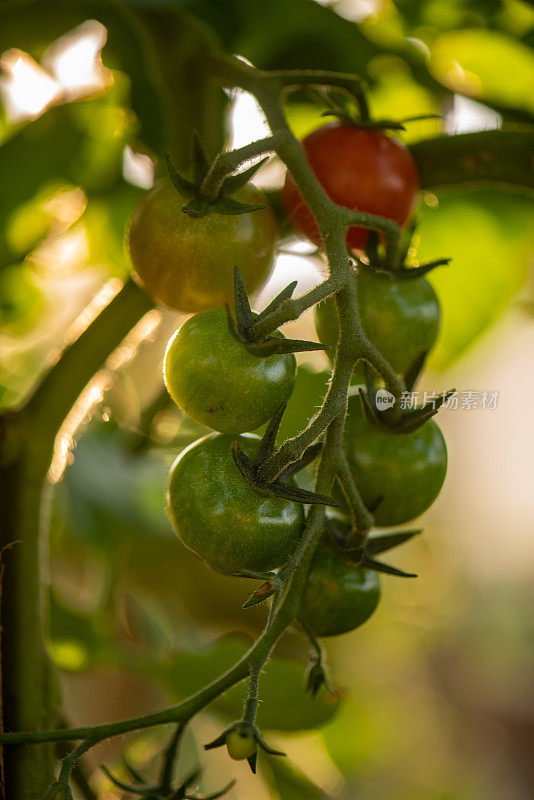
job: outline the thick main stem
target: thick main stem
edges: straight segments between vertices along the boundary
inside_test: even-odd
[[[47,656],[44,640],[48,626],[46,597],[48,544],[46,531],[47,509],[43,501],[47,473],[51,462],[56,434],[68,412],[86,384],[135,323],[152,305],[136,284],[129,282],[76,341],[66,349],[59,360],[46,375],[22,411],[4,414],[1,419],[2,453],[0,460],[0,547],[4,548],[1,605],[2,713],[4,730],[42,730],[54,726],[59,698],[59,685]],[[4,748],[3,792],[5,800],[41,800],[52,779],[55,761],[51,748]]]

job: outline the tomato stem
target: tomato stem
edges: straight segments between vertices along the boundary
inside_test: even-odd
[[[261,339],[324,298],[334,294],[339,318],[340,332],[331,381],[321,409],[301,434],[286,441],[261,467],[262,479],[272,482],[291,464],[299,460],[310,446],[324,436],[324,447],[319,458],[316,486],[317,494],[330,494],[336,474],[343,473],[343,433],[350,382],[355,362],[363,359],[382,375],[389,390],[398,398],[405,387],[389,364],[370,342],[362,330],[355,282],[345,243],[346,230],[355,223],[380,232],[385,242],[387,263],[395,262],[401,239],[401,228],[391,221],[338,206],[328,198],[307,162],[300,144],[289,128],[283,109],[283,100],[288,91],[299,86],[327,84],[348,90],[361,103],[362,83],[353,76],[306,71],[268,73],[253,68],[238,59],[222,55],[211,59],[210,65],[224,85],[241,87],[252,92],[262,107],[273,135],[216,158],[202,183],[202,190],[208,197],[219,191],[225,178],[244,161],[266,152],[275,151],[290,170],[305,200],[313,212],[325,243],[330,275],[321,284],[297,299],[287,298],[278,307],[258,321],[250,330],[253,339]],[[253,719],[256,713],[259,673],[284,631],[297,619],[308,574],[316,547],[324,531],[325,510],[323,505],[312,505],[308,513],[305,529],[295,553],[279,574],[282,589],[277,596],[262,634],[243,657],[213,682],[177,705],[145,716],[89,727],[68,730],[32,731],[0,734],[0,742],[14,744],[81,740],[81,744],[64,760],[59,779],[46,796],[50,800],[61,790],[64,797],[69,797],[69,779],[78,758],[98,742],[110,737],[167,723],[183,725],[228,688],[250,676],[249,698],[245,713]],[[86,379],[87,365],[76,371],[68,351],[57,370],[52,371],[34,397],[33,408],[50,412],[56,431]],[[355,514],[366,531],[373,518],[359,501],[356,488],[351,485],[350,492]],[[70,378],[76,378],[57,409],[52,405],[57,399],[56,389]],[[73,347],[79,360],[85,342],[83,335]],[[107,350],[98,353],[95,371],[110,348],[106,341]],[[139,301],[134,307],[139,315],[148,307]],[[114,335],[122,331],[123,319]]]

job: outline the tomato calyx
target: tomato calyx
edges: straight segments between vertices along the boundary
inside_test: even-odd
[[[186,800],[216,800],[227,794],[237,781],[233,780],[220,790],[208,795],[198,793],[193,790],[202,772],[198,769],[191,771],[180,784],[175,786],[164,785],[164,779],[157,785],[149,784],[136,769],[130,765],[127,759],[123,757],[123,765],[135,783],[129,784],[119,779],[104,765],[100,767],[109,780],[118,788],[127,793],[146,798],[146,800],[163,800],[170,797]]]
[[[257,726],[246,720],[240,720],[233,723],[211,742],[204,745],[204,750],[211,750],[219,747],[226,746],[230,757],[236,760],[247,760],[253,774],[256,774],[257,751],[258,747],[270,755],[285,756],[285,752],[277,750],[266,743],[261,732]]]
[[[302,469],[311,463],[320,453],[323,447],[323,442],[318,442],[308,447],[301,458],[284,469],[276,479],[269,483],[259,477],[261,467],[270,459],[274,452],[277,434],[287,404],[283,404],[269,422],[263,436],[260,441],[254,458],[249,458],[235,440],[232,445],[232,455],[234,462],[241,474],[252,486],[257,493],[267,496],[275,496],[295,502],[305,504],[317,504],[339,508],[340,504],[327,495],[303,489],[293,483],[292,478]]]
[[[312,96],[328,108],[322,113],[322,117],[335,117],[345,124],[364,129],[373,130],[385,130],[402,131],[406,130],[406,124],[417,121],[442,119],[442,115],[437,113],[427,113],[405,117],[399,120],[388,118],[372,119],[370,113],[364,87],[360,86],[351,91],[329,88],[313,92]]]
[[[386,552],[408,541],[414,537],[422,533],[422,529],[415,529],[373,536],[369,537],[363,545],[351,547],[352,528],[348,526],[341,526],[328,517],[325,521],[325,529],[334,546],[342,552],[350,563],[379,572],[399,577],[410,578],[418,577],[416,573],[407,572],[375,558],[378,554]]]
[[[168,171],[171,181],[180,195],[190,200],[181,210],[193,218],[203,217],[212,211],[224,215],[231,215],[248,213],[264,209],[266,205],[255,203],[242,203],[231,196],[245,185],[268,159],[264,158],[247,169],[237,174],[230,174],[225,177],[218,192],[215,197],[207,197],[202,190],[203,183],[209,172],[211,165],[204,149],[197,131],[193,131],[191,149],[191,179],[186,178],[178,172],[173,162],[169,151],[164,152]]]
[[[237,266],[234,266],[234,299],[235,317],[230,307],[226,305],[228,323],[231,331],[236,338],[243,343],[250,354],[261,358],[279,354],[323,350],[329,349],[318,342],[283,338],[273,335],[269,335],[258,341],[252,337],[252,330],[256,324],[278,309],[283,302],[290,299],[297,285],[297,281],[293,281],[282,290],[261,313],[255,314],[252,310],[241,272]]]
[[[379,408],[379,402],[384,399],[384,389],[376,389],[370,370],[366,366],[367,388],[359,388],[359,394],[365,416],[370,424],[393,433],[405,434],[415,432],[437,414],[440,409],[457,390],[452,389],[439,395],[421,406],[398,410],[394,406],[384,409]],[[426,360],[427,353],[423,353],[415,362],[405,376],[405,383],[407,394],[411,392]],[[385,398],[388,402],[392,396],[388,391]],[[390,413],[395,410],[395,414]]]
[[[410,266],[408,264],[410,250],[412,246],[412,240],[416,230],[415,223],[404,235],[397,261],[391,265],[387,264],[379,248],[379,237],[376,231],[371,230],[368,235],[366,246],[366,261],[353,254],[351,256],[360,268],[374,273],[381,272],[394,275],[396,279],[402,279],[411,280],[423,277],[438,267],[449,265],[452,259],[448,257],[437,259],[421,264]]]

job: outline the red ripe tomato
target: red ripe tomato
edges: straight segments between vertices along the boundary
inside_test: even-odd
[[[329,197],[338,205],[391,219],[401,225],[406,222],[414,210],[419,196],[420,184],[417,168],[409,151],[397,140],[388,136],[383,131],[358,128],[348,124],[334,123],[319,128],[304,139],[302,143],[308,161],[313,171]],[[282,194],[283,205],[293,226],[318,246],[324,247],[315,219],[288,172]],[[369,232],[366,228],[351,226],[347,233],[347,246],[353,250],[363,250]]]

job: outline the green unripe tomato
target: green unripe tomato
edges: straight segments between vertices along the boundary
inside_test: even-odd
[[[363,329],[371,341],[398,374],[404,375],[422,353],[430,350],[436,342],[440,323],[440,307],[434,289],[424,277],[404,279],[399,279],[388,273],[375,273],[361,268],[355,278],[358,286],[360,314]],[[315,324],[319,340],[324,345],[330,345],[334,354],[339,332],[337,315],[334,298],[329,298],[315,307]]]
[[[344,437],[346,454],[357,486],[366,505],[372,507],[382,498],[374,512],[375,521],[378,526],[391,526],[401,524],[419,516],[434,502],[443,484],[447,468],[447,453],[445,441],[437,424],[432,419],[413,433],[398,433],[379,428],[369,423],[364,413],[360,396],[350,397]]]
[[[144,288],[155,301],[182,312],[195,312],[217,307],[233,300],[234,265],[240,268],[248,293],[252,293],[264,283],[272,268],[278,236],[276,220],[262,193],[251,185],[244,186],[235,193],[235,199],[244,203],[265,203],[264,209],[242,214],[223,215],[214,211],[195,219],[182,211],[188,200],[179,194],[168,177],[157,182],[154,187],[143,196],[132,217],[129,230],[129,249],[134,268]]]
[[[292,393],[296,372],[296,359],[292,353],[258,357],[250,354],[243,343],[234,336],[229,327],[225,308],[219,308],[200,313],[187,320],[172,337],[167,348],[164,361],[164,378],[166,386],[175,403],[190,417],[201,424],[225,433],[240,433],[253,430],[267,422]]]
[[[216,571],[226,574],[231,574],[244,570],[263,572],[277,568],[287,561],[295,549],[302,531],[304,515],[302,505],[277,497],[265,497],[256,492],[235,466],[230,449],[235,436],[211,434],[188,446],[178,457],[171,468],[168,489],[168,512],[173,527],[183,544],[203,559]],[[251,457],[255,454],[260,437],[249,435],[236,438],[245,453]]]
[[[226,735],[226,745],[229,756],[234,760],[242,760],[250,758],[257,752],[257,743],[251,730],[237,726]]]
[[[302,620],[318,636],[331,636],[343,634],[360,626],[373,614],[379,602],[380,596],[380,583],[377,573],[348,562],[342,552],[334,547],[328,540],[323,539],[319,544],[312,562],[303,597],[301,615]]]

